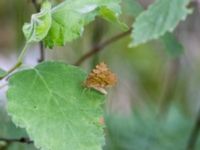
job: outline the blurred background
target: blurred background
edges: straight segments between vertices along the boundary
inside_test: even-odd
[[[104,61],[118,77],[118,82],[117,86],[109,91],[108,99],[105,108],[105,120],[107,127],[105,133],[107,138],[104,150],[181,150],[186,149],[200,106],[200,49],[200,9],[197,2],[192,2],[189,7],[193,8],[193,13],[189,15],[185,21],[179,24],[174,33],[175,37],[179,42],[177,51],[172,51],[173,47],[167,46],[163,39],[150,42],[134,48],[129,48],[128,46],[131,40],[129,35],[111,44],[99,52],[83,62],[80,66],[89,72],[98,63]],[[25,41],[22,31],[22,27],[24,23],[29,21],[31,14],[37,12],[31,0],[0,0],[0,67],[7,70],[16,62],[19,53]],[[118,34],[123,32],[118,25],[111,24],[97,17],[96,21],[86,26],[85,31],[82,37],[70,43],[63,47],[56,47],[53,49],[45,49],[45,60],[56,60],[68,63],[73,64],[93,47],[98,44]],[[6,110],[5,81],[0,81],[0,137],[15,138],[26,137],[25,131],[14,126],[7,115]],[[134,0],[123,0],[121,4],[122,6],[122,13],[121,18],[130,28],[134,21],[135,17],[140,10],[140,7],[134,5]],[[36,65],[40,57],[40,53],[39,44],[33,44],[29,49],[25,59],[24,67],[30,67]],[[35,149],[33,145],[0,142],[0,150],[28,150]],[[142,7],[146,9],[154,0],[138,0]],[[200,137],[197,143],[196,149],[200,149]],[[62,0],[53,0],[54,5]]]

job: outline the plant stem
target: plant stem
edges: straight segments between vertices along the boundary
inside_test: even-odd
[[[41,41],[39,44],[39,49],[40,47],[39,51],[40,49],[40,59],[39,57],[38,62],[41,62],[45,60],[45,54],[43,42]]]
[[[27,50],[28,44],[26,43],[19,56],[17,62],[11,69],[7,71],[7,75],[6,76],[11,73],[19,67],[21,66],[22,62],[22,61]]]
[[[28,43],[26,43],[20,54],[18,58],[17,64],[18,64],[22,63],[24,56],[26,53],[28,47]]]
[[[186,150],[195,150],[195,146],[197,142],[200,130],[200,108],[196,119],[195,124],[193,128],[190,136],[188,142]]]
[[[74,65],[78,66],[87,59],[94,55],[95,54],[102,50],[107,46],[113,43],[114,42],[115,42],[130,34],[132,30],[132,29],[131,27],[128,31],[118,34],[105,41],[100,44],[96,45],[87,53],[80,58],[78,60],[75,64],[74,62]]]
[[[22,61],[27,50],[28,44],[29,43],[26,43],[20,54],[16,63],[13,67],[8,70],[4,76],[0,77],[0,80],[4,79],[4,78],[14,71],[21,66],[22,62]]]

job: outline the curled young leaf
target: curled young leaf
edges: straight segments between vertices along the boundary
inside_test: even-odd
[[[51,14],[51,3],[50,3],[47,1],[46,0],[43,4],[40,12],[36,14],[33,14],[31,18],[31,22],[29,23],[25,23],[23,27],[23,32],[25,36],[28,43],[31,42],[38,42],[44,39],[46,36],[51,26],[52,19]]]

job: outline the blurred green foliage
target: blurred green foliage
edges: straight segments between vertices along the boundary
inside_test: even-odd
[[[174,105],[170,110],[166,116],[160,116],[156,115],[155,111],[150,110],[146,109],[135,110],[132,115],[128,116],[119,115],[113,114],[109,114],[106,118],[107,127],[106,131],[107,135],[107,143],[104,150],[159,150],[184,150],[187,145],[189,135],[193,126],[193,119],[185,116],[183,112],[181,112],[179,108]],[[199,141],[196,146],[196,150],[200,148],[200,137]]]

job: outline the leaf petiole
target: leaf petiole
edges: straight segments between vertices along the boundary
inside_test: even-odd
[[[22,65],[22,62],[25,54],[27,50],[28,44],[29,43],[26,43],[19,56],[17,61],[15,65],[7,71],[4,75],[0,77],[0,80],[4,79],[4,78],[10,74]]]

